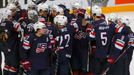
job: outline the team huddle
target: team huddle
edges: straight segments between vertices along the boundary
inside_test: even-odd
[[[80,4],[76,2],[71,5],[72,7],[71,9],[67,9],[65,5],[62,4],[58,5],[49,5],[43,1],[37,4],[33,3],[29,4],[27,9],[22,9],[18,2],[9,3],[2,12],[2,18],[0,24],[0,49],[4,54],[5,58],[3,72],[0,68],[0,75],[58,75],[130,75],[129,70],[130,63],[131,63],[134,46],[134,34],[130,27],[129,28],[130,23],[129,19],[125,17],[120,17],[116,14],[112,13],[106,17],[102,12],[102,8],[96,5],[85,8],[86,9],[81,8]],[[0,64],[2,60],[0,57]]]

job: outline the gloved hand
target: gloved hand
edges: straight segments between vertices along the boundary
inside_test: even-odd
[[[27,72],[31,70],[31,65],[30,61],[26,60],[23,60],[20,62],[24,70]]]
[[[66,54],[67,59],[68,58],[71,58],[71,54]]]
[[[114,64],[115,60],[111,57],[109,57],[108,56],[107,61],[109,64]]]

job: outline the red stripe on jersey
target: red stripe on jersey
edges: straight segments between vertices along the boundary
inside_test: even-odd
[[[91,32],[91,34],[95,36],[97,34],[95,32]]]
[[[30,47],[32,45],[30,44],[23,43],[23,46],[27,46]]]
[[[18,27],[15,27],[15,31],[18,31],[18,29],[20,25],[19,22],[16,26]]]
[[[116,33],[121,32],[124,26],[125,25],[121,25],[119,26],[115,29],[115,31]]]
[[[116,44],[121,47],[125,47],[123,46],[125,45],[117,42],[114,44]]]
[[[128,42],[128,44],[134,44],[134,42]]]

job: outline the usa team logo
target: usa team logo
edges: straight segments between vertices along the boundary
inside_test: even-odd
[[[39,43],[37,44],[36,53],[40,53],[44,52],[47,47],[47,43]]]

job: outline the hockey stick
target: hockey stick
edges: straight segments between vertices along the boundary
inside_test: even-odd
[[[126,52],[130,47],[129,45],[118,57],[114,62],[113,64],[115,64]],[[106,74],[109,70],[112,65],[111,65],[107,67],[101,75],[106,75]]]
[[[59,48],[56,52],[56,58],[57,56],[56,61],[55,68],[54,75],[59,75],[57,74],[58,72],[59,60],[59,53],[58,52]]]
[[[73,75],[73,71],[72,70],[70,62],[69,64],[70,74]]]
[[[87,64],[86,69],[87,67],[87,72],[89,72],[89,67],[90,59],[91,47],[91,42],[89,42],[89,46],[90,46],[88,49],[88,55],[87,60]]]

